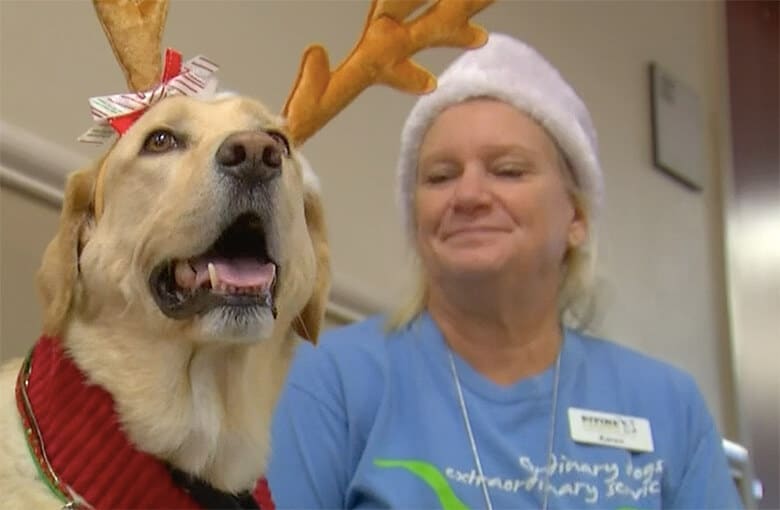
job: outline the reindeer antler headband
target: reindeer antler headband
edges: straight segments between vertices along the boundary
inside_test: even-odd
[[[293,144],[299,146],[325,125],[364,90],[375,83],[382,83],[403,91],[418,94],[429,92],[437,86],[434,76],[411,60],[411,56],[425,48],[440,46],[471,48],[480,46],[487,41],[487,33],[469,19],[495,0],[401,0],[373,0],[361,37],[349,55],[335,70],[331,72],[327,52],[319,45],[310,46],[304,53],[297,79],[282,111],[288,126],[288,136]],[[99,18],[117,59],[125,74],[129,88],[135,93],[93,98],[91,102],[93,116],[101,125],[86,134],[86,141],[99,141],[114,130],[121,133],[150,105],[166,95],[175,94],[199,95],[212,92],[216,85],[212,78],[217,66],[201,55],[182,64],[180,55],[172,50],[166,52],[165,69],[161,72],[160,42],[167,14],[168,0],[93,0]],[[432,3],[418,17],[406,20],[426,3]]]

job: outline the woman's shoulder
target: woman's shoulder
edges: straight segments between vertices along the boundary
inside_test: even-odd
[[[330,349],[350,349],[354,347],[363,347],[369,344],[375,344],[387,336],[385,325],[385,318],[381,315],[373,315],[364,319],[345,325],[335,327],[328,329],[321,335],[319,347]]]
[[[348,325],[331,328],[322,333],[316,345],[302,341],[297,347],[288,378],[293,384],[300,379],[310,380],[317,378],[324,381],[358,377],[365,373],[372,373],[374,378],[382,372],[382,367],[385,363],[384,344],[387,337],[384,327],[384,319],[380,316],[373,316]]]
[[[318,344],[310,350],[318,356],[336,363],[351,365],[359,361],[379,360],[385,356],[386,342],[390,335],[386,329],[384,316],[375,315],[350,324],[331,328],[325,331],[320,337]]]
[[[699,391],[695,380],[687,371],[671,363],[642,352],[637,349],[623,345],[611,340],[581,333],[572,332],[572,336],[576,338],[582,350],[582,355],[589,371],[598,372],[620,380],[620,384],[637,389],[660,388],[666,385],[670,391],[699,398]]]
[[[622,414],[643,417],[651,421],[654,433],[670,442],[667,446],[671,448],[687,448],[712,429],[714,423],[703,395],[693,376],[683,369],[671,363],[609,340],[580,334],[575,336],[577,344],[581,350],[580,381],[578,388],[587,393],[580,396],[589,404]],[[682,434],[683,426],[687,432]]]

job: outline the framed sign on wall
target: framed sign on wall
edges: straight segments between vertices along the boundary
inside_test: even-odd
[[[653,160],[655,167],[664,172],[682,184],[694,190],[701,190],[705,185],[706,175],[703,149],[703,123],[700,98],[694,90],[655,63],[649,65],[651,101]]]

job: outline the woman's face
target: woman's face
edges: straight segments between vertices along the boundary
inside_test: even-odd
[[[528,116],[506,103],[489,99],[475,99],[449,107],[437,117],[424,137],[419,154],[415,201],[416,235],[419,253],[428,272],[434,277],[474,278],[510,276],[526,279],[535,275],[558,285],[563,258],[568,247],[583,243],[586,231],[585,222],[580,213],[576,211],[565,185],[563,162],[554,144],[544,129]]]

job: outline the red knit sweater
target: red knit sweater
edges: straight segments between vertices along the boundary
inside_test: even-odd
[[[186,491],[174,483],[166,465],[154,457],[135,448],[121,429],[111,395],[99,386],[89,383],[70,357],[65,354],[58,339],[44,336],[38,341],[31,355],[26,389],[32,413],[28,413],[22,391],[26,370],[22,369],[17,387],[17,401],[24,425],[27,440],[31,445],[38,464],[46,471],[42,456],[44,451],[56,476],[95,509],[196,509],[201,508]],[[252,495],[262,510],[273,510],[273,502],[265,479],[260,479]],[[42,444],[38,444],[33,423],[37,423]]]

